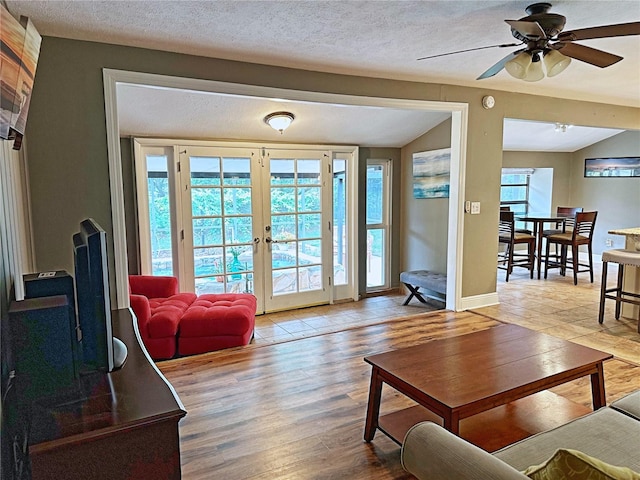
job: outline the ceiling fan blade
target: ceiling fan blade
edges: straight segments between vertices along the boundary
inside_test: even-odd
[[[552,48],[559,51],[563,54],[569,57],[603,68],[614,64],[623,59],[623,57],[579,44],[569,42],[569,43],[559,42],[549,46]]]
[[[456,51],[440,54],[422,57],[416,60],[423,60],[450,55],[462,53],[479,50],[493,48],[497,48],[512,47],[522,45],[522,43],[514,43],[510,44],[501,44],[479,47]]]
[[[483,73],[475,80],[478,80],[488,78],[494,76],[498,73],[505,67],[506,63],[525,50],[526,49],[521,49],[511,53],[506,56]]]
[[[538,22],[525,21],[515,20],[505,20],[505,22],[522,35],[528,38],[546,38],[546,34]]]
[[[630,23],[618,24],[587,28],[563,32],[558,35],[557,40],[563,42],[600,38],[635,35],[640,35],[640,22],[632,22]]]

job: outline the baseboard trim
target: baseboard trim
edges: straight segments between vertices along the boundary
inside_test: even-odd
[[[459,311],[467,310],[489,306],[499,304],[499,300],[497,291],[492,293],[474,296],[461,298]]]

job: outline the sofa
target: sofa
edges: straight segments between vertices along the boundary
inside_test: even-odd
[[[430,480],[495,480],[560,479],[617,479],[640,480],[640,394],[639,390],[615,402],[610,405],[558,427],[529,437],[490,454],[432,422],[422,422],[412,427],[407,433],[403,442],[401,453],[402,464],[404,469],[419,479]],[[567,472],[572,466],[575,471]],[[608,472],[599,476],[599,472]]]
[[[177,278],[170,276],[129,275],[130,305],[136,317],[139,331],[147,351],[154,360],[170,359],[178,355],[191,355],[248,344],[253,337],[257,301],[253,294],[207,294],[198,296],[194,293],[180,293]]]

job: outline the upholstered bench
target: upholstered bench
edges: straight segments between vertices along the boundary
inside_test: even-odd
[[[407,305],[414,296],[422,303],[426,303],[425,296],[442,302],[446,302],[447,279],[446,274],[436,273],[426,270],[417,270],[413,271],[408,271],[400,273],[400,281],[406,285],[410,292],[402,305]],[[420,287],[424,289],[422,292],[419,292]]]
[[[189,355],[201,353],[248,344],[252,340],[254,330],[257,301],[255,296],[251,294],[205,294],[199,296],[189,307],[180,320],[178,335],[178,354],[183,355]]]

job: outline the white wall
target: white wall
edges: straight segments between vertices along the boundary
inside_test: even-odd
[[[556,211],[552,209],[552,194],[554,175],[554,168],[535,168],[533,173],[530,177],[529,200],[530,212],[542,212],[540,213]]]

